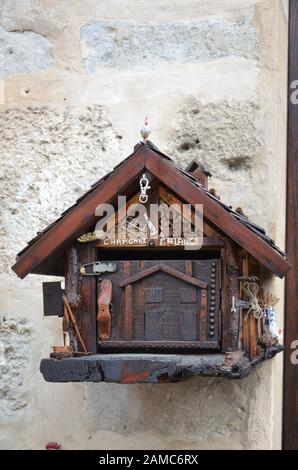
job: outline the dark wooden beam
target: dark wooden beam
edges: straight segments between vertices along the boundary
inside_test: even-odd
[[[251,362],[248,357],[238,354],[227,365],[224,354],[202,354],[198,355],[164,354],[133,354],[129,353],[119,354],[101,354],[84,357],[66,358],[61,360],[51,359],[41,359],[40,370],[45,380],[49,382],[110,382],[126,384],[139,383],[162,383],[183,381],[193,376],[206,376],[225,377],[233,379],[239,379],[248,375],[257,363],[275,356],[281,349],[277,347],[272,347],[260,355],[256,361]]]
[[[225,286],[226,292],[226,297],[225,314],[227,318],[227,324],[228,328],[227,335],[227,346],[224,350],[228,350],[235,351],[239,350],[239,341],[241,333],[240,328],[240,312],[238,308],[236,308],[236,303],[239,298],[239,282],[238,278],[240,274],[238,264],[239,256],[237,256],[237,246],[230,240],[226,242],[226,251],[225,255],[226,263],[226,272],[225,274],[227,282]],[[234,298],[234,311],[233,308],[233,296]]]
[[[298,135],[298,104],[291,100],[291,95],[294,91],[291,85],[293,81],[298,80],[298,0],[290,0],[289,25],[289,71],[288,76],[289,84],[288,91],[289,95],[288,102],[288,141],[287,164],[287,214],[286,247],[289,261],[292,263],[293,267],[286,277],[285,300],[285,343],[284,366],[284,386],[283,409],[283,448],[286,450],[298,450],[298,365],[294,365],[291,360],[291,355],[293,351],[292,346],[293,341],[298,339],[298,248]]]
[[[87,351],[94,354],[97,350],[97,328],[96,319],[97,313],[96,290],[96,284],[97,280],[96,276],[81,276],[80,283],[80,302],[78,310],[78,322],[81,334],[87,347]],[[79,260],[81,265],[98,261],[97,250],[93,247],[84,246],[80,250],[80,258]]]
[[[75,247],[71,246],[67,251],[65,255],[65,295],[68,301],[69,305],[76,320],[77,321],[79,330],[81,326],[78,320],[78,308],[80,303],[79,282],[79,265],[78,252]],[[79,346],[79,342],[72,323],[70,321],[68,331],[70,338],[70,344],[74,350],[78,350]]]
[[[172,350],[170,351],[179,350],[187,350],[195,348],[205,350],[219,350],[219,343],[215,341],[147,341],[138,341],[134,340],[130,341],[116,340],[111,340],[104,342],[100,342],[100,350],[107,349],[111,350],[112,349],[116,350],[119,349],[132,350],[141,349],[148,350],[148,348],[156,350]]]
[[[187,201],[194,206],[196,204],[203,204],[204,210],[204,216],[233,240],[248,251],[253,256],[264,266],[281,278],[288,272],[291,266],[277,251],[236,219],[227,211],[222,208],[216,201],[211,198],[196,186],[185,176],[169,162],[161,158],[154,152],[147,147],[146,154],[146,167],[154,176],[158,177],[163,183],[169,187],[180,197]]]
[[[154,383],[177,382],[185,380],[190,377],[195,376],[220,376],[234,378],[241,378],[247,376],[251,370],[251,364],[247,357],[241,357],[233,367],[225,367],[225,356],[222,354],[202,355],[198,356],[192,355],[147,354],[126,354],[103,354],[86,357],[62,359],[58,361],[54,359],[42,359],[40,369],[45,380],[51,382],[112,382],[124,384],[141,383]]]

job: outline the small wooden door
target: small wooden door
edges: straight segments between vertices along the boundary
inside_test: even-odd
[[[112,283],[111,328],[110,338],[106,341],[99,341],[100,349],[112,348],[124,350],[139,349],[160,349],[164,351],[178,349],[215,349],[219,347],[220,297],[220,259],[209,259],[207,260],[150,260],[116,261],[117,269],[115,273],[104,274],[101,279],[109,279]]]

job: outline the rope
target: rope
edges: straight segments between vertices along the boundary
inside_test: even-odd
[[[242,287],[244,295],[248,298],[250,306],[245,319],[247,319],[250,313],[252,313],[256,319],[259,319],[264,317],[264,313],[258,302],[257,293],[258,295],[259,288],[258,284],[254,282],[244,282]]]

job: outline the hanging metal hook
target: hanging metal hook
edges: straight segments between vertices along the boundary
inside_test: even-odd
[[[139,199],[140,203],[144,204],[147,203],[148,199],[147,190],[151,189],[150,184],[149,186],[149,181],[147,178],[145,173],[144,173],[141,178],[140,181],[140,187],[141,193],[139,197]]]

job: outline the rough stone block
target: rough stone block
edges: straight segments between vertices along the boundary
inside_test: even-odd
[[[194,99],[188,99],[178,110],[176,117],[176,129],[167,151],[186,166],[191,159],[196,158],[215,176],[223,180],[235,180],[235,175],[247,177],[256,163],[262,144],[262,138],[260,134],[260,128],[256,125],[259,107],[254,101],[234,102],[221,101],[217,103],[204,104]]]
[[[17,32],[8,32],[2,27],[0,27],[0,78],[5,78],[12,75],[28,73],[34,73],[47,68],[53,64],[52,46],[51,42],[40,34],[31,31]]]
[[[29,363],[29,341],[31,333],[29,325],[26,320],[20,321],[2,319],[0,323],[0,413],[1,419],[5,418],[8,419],[13,416],[15,412],[25,407],[27,403],[28,397],[27,390],[24,386],[23,381],[25,368]]]
[[[114,130],[102,106],[95,105],[80,110],[66,109],[61,110],[44,107],[11,108],[0,113],[0,137],[2,144],[2,161],[0,171],[0,198],[3,227],[0,231],[0,236],[3,240],[0,250],[1,267],[0,271],[9,270],[19,248],[24,245],[24,233],[27,240],[35,236],[37,231],[42,229],[54,220],[97,180],[117,163],[122,156],[119,150],[121,140]]]
[[[255,28],[248,19],[235,23],[217,18],[209,18],[205,20],[195,20],[189,21],[136,23],[132,21],[98,21],[81,27],[81,37],[90,48],[90,52],[84,63],[87,73],[91,74],[96,72],[97,67],[106,67],[128,69],[133,67],[148,68],[154,68],[165,63],[190,63],[213,60],[232,55],[255,60],[258,56],[257,35]]]

